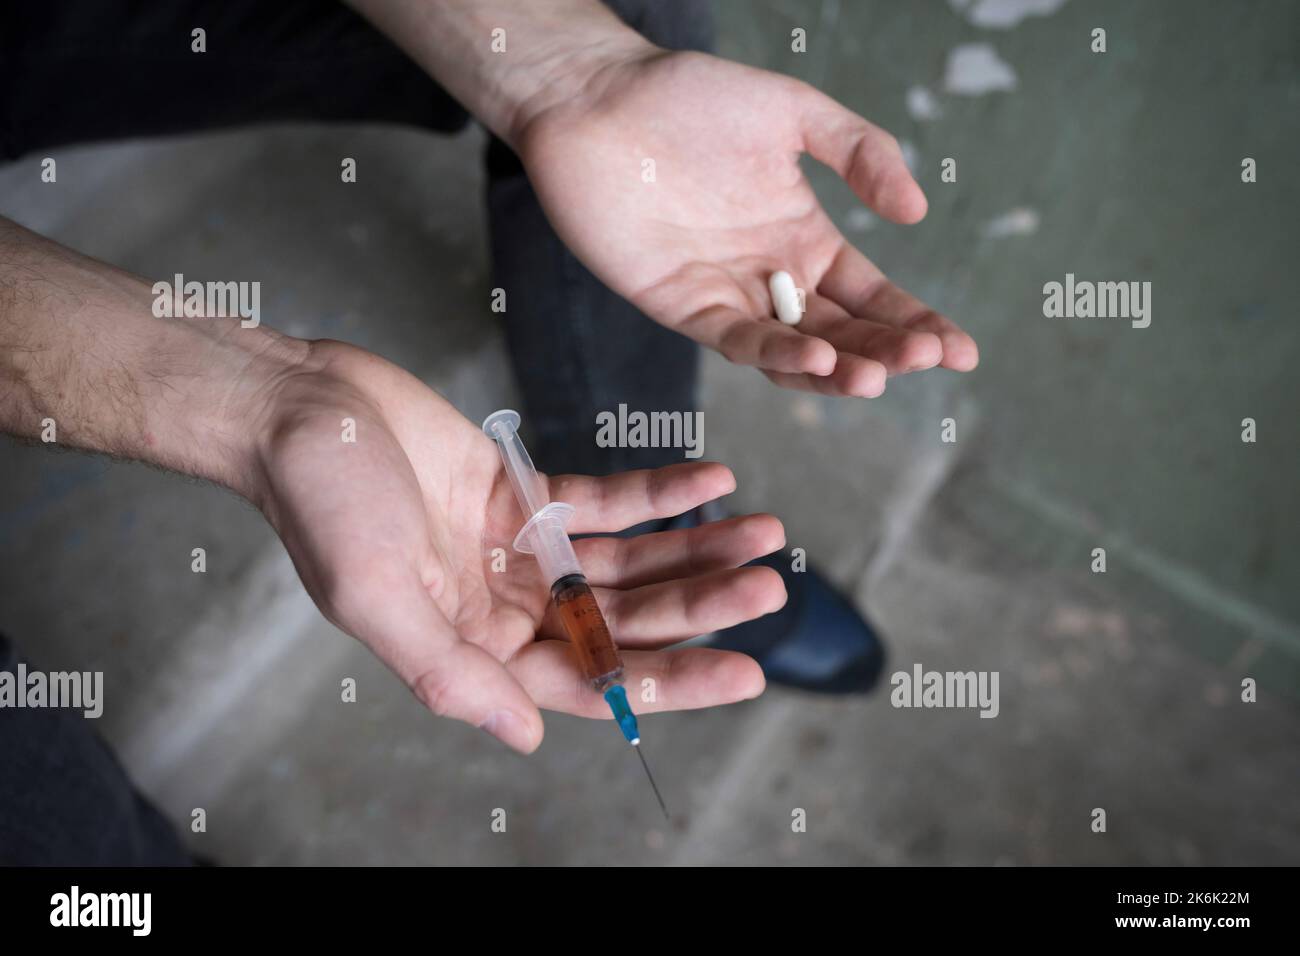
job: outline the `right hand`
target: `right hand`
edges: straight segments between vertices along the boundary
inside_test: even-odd
[[[328,619],[369,646],[433,712],[483,727],[519,751],[531,752],[543,737],[540,707],[588,717],[610,717],[604,702],[583,680],[561,630],[547,613],[549,590],[533,558],[511,552],[510,543],[523,520],[493,441],[415,377],[370,353],[341,343],[321,341],[293,374],[281,375],[262,420],[252,497],[278,532],[311,596]],[[762,670],[742,654],[699,648],[665,650],[679,641],[773,612],[786,600],[780,576],[768,568],[740,566],[783,545],[783,528],[772,516],[752,515],[685,530],[627,538],[586,538],[574,545],[626,661],[628,686],[637,690],[646,676],[656,680],[656,701],[637,705],[646,712],[713,706],[753,697],[764,690]],[[734,490],[734,479],[727,468],[714,463],[692,463],[605,477],[560,476],[548,478],[551,497],[575,505],[572,533],[614,532],[651,519],[676,515]],[[507,571],[492,572],[492,548],[507,549]],[[355,444],[340,440],[344,418],[355,421]]]

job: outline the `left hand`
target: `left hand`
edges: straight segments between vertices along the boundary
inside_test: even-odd
[[[893,223],[917,223],[927,212],[926,198],[906,167],[895,138],[801,81],[697,53],[668,53],[649,46],[590,72],[580,92],[539,110],[518,129],[514,142],[551,222],[565,243],[599,278],[654,319],[741,364],[757,366],[778,385],[836,395],[878,396],[889,376],[937,366],[965,372],[978,363],[977,345],[957,325],[892,283],[840,233],[819,203],[798,163],[804,151],[836,170],[865,204]],[[807,312],[797,328],[775,320],[767,283],[772,271],[788,270],[806,294]],[[643,180],[644,162],[653,161],[654,181]]]

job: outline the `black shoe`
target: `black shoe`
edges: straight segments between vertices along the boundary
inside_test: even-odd
[[[769,682],[821,693],[834,694],[865,693],[875,685],[884,669],[885,653],[881,639],[855,606],[811,566],[802,571],[794,571],[791,551],[783,550],[750,563],[770,567],[782,576],[788,595],[787,603],[777,612],[718,632],[708,646],[745,653],[757,660]],[[715,518],[697,509],[671,521],[671,528],[693,527]]]

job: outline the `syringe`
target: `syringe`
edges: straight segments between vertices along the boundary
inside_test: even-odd
[[[594,691],[603,695],[619,727],[640,758],[665,818],[669,815],[642,751],[639,730],[624,689],[624,664],[593,593],[578,562],[566,529],[575,509],[569,504],[550,501],[527,451],[518,435],[519,415],[515,410],[503,409],[492,413],[483,421],[483,432],[496,441],[507,474],[526,521],[512,543],[517,552],[534,555],[551,590],[551,600],[578,658],[579,666]]]

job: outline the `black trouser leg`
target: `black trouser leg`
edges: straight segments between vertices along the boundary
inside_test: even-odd
[[[488,206],[495,285],[506,290],[505,328],[514,369],[523,392],[526,432],[534,460],[544,471],[604,474],[636,468],[651,468],[684,460],[680,448],[601,448],[596,445],[596,414],[626,404],[630,410],[691,412],[697,407],[698,347],[692,341],[653,322],[598,281],[563,244],[547,222],[519,161],[502,142],[494,140],[488,148]],[[709,49],[712,39],[712,22],[707,5],[696,0],[628,0],[609,3],[625,21],[656,43],[667,48]]]

